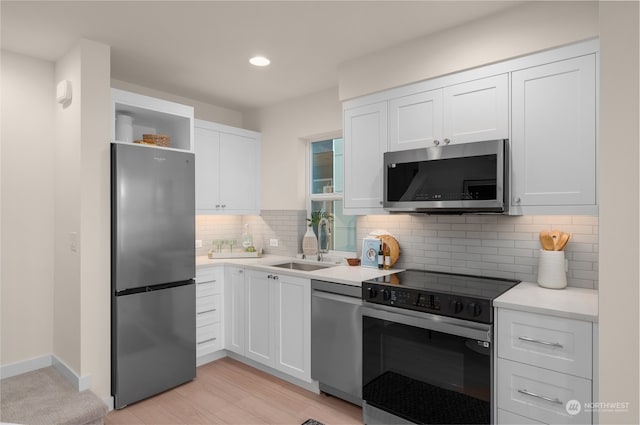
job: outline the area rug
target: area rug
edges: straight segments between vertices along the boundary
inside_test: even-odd
[[[103,420],[108,411],[107,406],[94,394],[88,390],[79,392],[51,366],[1,380],[0,385],[1,402],[0,421],[5,422],[23,424],[57,424],[61,425],[66,424],[83,425],[103,424]]]

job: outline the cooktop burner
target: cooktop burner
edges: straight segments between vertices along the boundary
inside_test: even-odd
[[[494,299],[520,282],[516,280],[419,270],[408,270],[365,281],[362,286],[362,297],[364,301],[401,308],[460,318],[485,323],[493,323],[492,304]]]

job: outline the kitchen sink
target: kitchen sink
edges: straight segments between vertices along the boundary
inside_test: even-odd
[[[286,269],[302,271],[313,271],[336,266],[332,264],[316,264],[297,262],[287,262],[285,263],[271,265],[274,267],[284,268]]]

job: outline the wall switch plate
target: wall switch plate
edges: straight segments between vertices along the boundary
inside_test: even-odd
[[[202,248],[202,240],[195,240],[195,248]]]
[[[69,246],[71,251],[73,252],[77,252],[78,250],[78,233],[76,232],[71,232],[69,235]]]
[[[270,239],[270,246],[273,247],[278,247],[278,239]]]

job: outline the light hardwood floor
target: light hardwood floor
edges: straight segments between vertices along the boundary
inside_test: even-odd
[[[189,383],[151,398],[109,413],[105,419],[105,425],[120,424],[277,424],[301,424],[308,419],[314,419],[326,425],[341,424],[362,424],[362,413],[359,407],[330,396],[316,394],[284,381],[230,358],[224,358],[198,367],[196,379]]]

